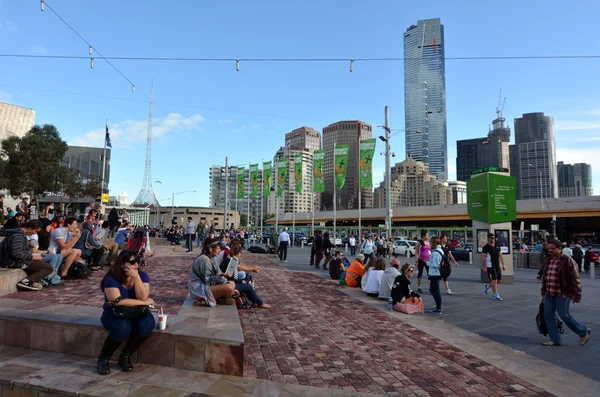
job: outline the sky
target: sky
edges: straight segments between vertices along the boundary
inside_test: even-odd
[[[209,166],[224,165],[226,155],[231,165],[269,161],[284,142],[285,133],[305,125],[318,130],[340,120],[362,120],[374,126],[374,136],[384,133],[375,127],[384,123],[384,107],[389,105],[391,129],[404,128],[403,62],[355,62],[353,72],[349,72],[349,62],[241,62],[237,73],[234,62],[185,62],[114,60],[113,65],[137,87],[133,93],[129,82],[96,55],[93,70],[88,59],[41,59],[0,57],[0,100],[36,110],[36,124],[54,124],[68,144],[103,147],[105,119],[109,122],[113,147],[110,188],[111,196],[126,192],[132,201],[141,188],[144,173],[150,86],[154,86],[152,173],[155,193],[162,205],[169,205],[172,193],[195,191],[176,196],[175,205],[210,205]],[[445,28],[446,57],[498,56],[600,55],[595,45],[600,4],[597,0],[561,1],[543,0],[489,2],[477,0],[383,1],[346,0],[262,1],[133,0],[125,2],[116,0],[95,1],[51,0],[46,2],[103,56],[138,57],[254,58],[386,58],[403,56],[403,33],[420,19],[440,18]],[[514,119],[525,113],[542,112],[555,118],[557,159],[567,163],[586,162],[592,164],[595,194],[600,193],[600,58],[590,59],[500,60],[446,60],[446,71],[449,177],[455,179],[456,140],[486,136],[495,114],[501,88],[506,100],[504,115],[512,129]],[[41,11],[39,0],[0,0],[0,54],[88,56],[88,45],[49,10]],[[382,182],[384,169],[383,146],[379,140],[374,165],[374,184]],[[401,132],[390,140],[396,162],[404,159],[404,136]]]

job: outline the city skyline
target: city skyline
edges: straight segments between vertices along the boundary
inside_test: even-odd
[[[506,21],[506,30],[489,30],[489,7],[476,1],[461,2],[461,8],[441,1],[405,6],[391,2],[377,7],[355,0],[341,8],[309,0],[291,10],[289,5],[235,3],[235,7],[184,1],[171,8],[159,3],[146,8],[149,16],[166,17],[160,33],[134,17],[139,11],[135,5],[108,0],[100,8],[80,2],[55,7],[60,14],[106,56],[164,56],[234,58],[231,62],[175,62],[115,61],[115,65],[137,85],[133,94],[129,84],[97,56],[94,69],[90,69],[88,60],[4,58],[0,66],[1,75],[11,76],[11,81],[0,81],[0,101],[34,109],[37,124],[55,124],[68,144],[103,147],[104,122],[108,118],[113,146],[111,196],[127,191],[133,199],[143,179],[150,81],[154,78],[153,178],[167,184],[154,187],[158,200],[171,196],[173,191],[198,190],[180,199],[182,204],[208,205],[211,186],[204,170],[230,156],[237,163],[257,162],[274,154],[285,133],[306,125],[318,131],[337,120],[360,119],[374,126],[373,136],[382,135],[384,105],[390,107],[391,148],[398,156],[405,151],[404,137],[397,131],[405,126],[402,60],[367,62],[358,58],[402,58],[404,32],[417,21],[439,17],[444,24],[448,142],[448,158],[456,158],[456,140],[480,136],[496,106],[500,86],[508,98],[504,116],[509,122],[525,113],[544,112],[555,117],[556,160],[571,163],[587,162],[596,176],[600,170],[600,159],[592,154],[600,148],[600,110],[596,99],[600,89],[600,82],[586,77],[596,73],[598,59],[523,59],[465,60],[460,57],[586,55],[594,51],[582,41],[574,41],[554,28],[570,18],[581,21],[581,35],[593,35],[594,17],[600,10],[600,3],[584,0],[581,8],[588,11],[567,10],[551,2],[542,7],[509,0],[496,16]],[[88,49],[59,19],[25,2],[1,2],[0,52],[39,55],[88,55]],[[247,62],[244,58],[348,58],[343,62]],[[374,160],[374,184],[383,180],[384,160],[377,150]],[[359,29],[343,29],[346,21],[358,15],[369,15]],[[314,29],[295,31],[286,28],[310,19]],[[455,161],[448,161],[449,180],[456,179]],[[203,23],[197,26],[195,15],[204,15]],[[595,178],[595,191],[600,192],[600,178]],[[236,58],[241,58],[240,71],[236,73]],[[187,162],[194,166],[172,170]],[[106,20],[111,20],[111,29],[105,29]],[[350,73],[350,60],[356,58]]]

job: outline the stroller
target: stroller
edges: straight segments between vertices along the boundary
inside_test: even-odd
[[[543,299],[539,306],[539,310],[536,316],[536,322],[538,329],[539,333],[545,336],[549,335],[548,334],[548,330],[546,322],[544,316],[544,302]],[[557,329],[560,334],[564,334],[564,329],[563,322],[555,315],[555,320],[557,324]]]
[[[146,266],[146,260],[145,255],[147,240],[146,230],[142,227],[139,227],[134,231],[133,236],[129,240],[127,249],[132,250],[137,252],[139,266]]]

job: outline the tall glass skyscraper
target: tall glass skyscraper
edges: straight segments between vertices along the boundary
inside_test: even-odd
[[[429,165],[429,170],[441,180],[448,180],[446,103],[445,68],[445,55],[444,28],[439,18],[418,21],[417,25],[411,25],[404,34],[404,75],[406,155]]]

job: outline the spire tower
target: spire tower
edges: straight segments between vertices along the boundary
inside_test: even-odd
[[[159,203],[158,202],[153,191],[151,170],[152,166],[152,120],[153,98],[153,83],[152,81],[150,96],[150,104],[148,126],[146,156],[145,169],[142,187],[133,204],[151,204],[155,206]]]

